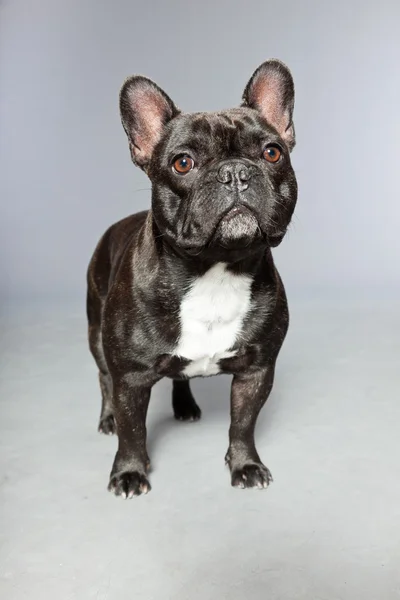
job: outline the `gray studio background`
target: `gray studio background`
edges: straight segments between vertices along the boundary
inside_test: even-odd
[[[276,1],[0,0],[0,597],[9,600],[227,600],[400,600],[400,436],[400,309],[399,175],[400,171],[400,2],[396,0]],[[274,254],[286,287],[291,311],[291,327],[278,361],[274,389],[257,423],[257,448],[275,478],[267,492],[233,490],[223,463],[229,428],[229,377],[194,380],[192,388],[204,415],[198,424],[181,424],[172,418],[170,381],[163,381],[153,389],[148,418],[148,445],[153,467],[151,494],[126,503],[105,492],[117,440],[96,433],[101,400],[96,369],[87,347],[85,312],[85,272],[99,235],[113,222],[151,204],[148,178],[132,165],[118,112],[118,92],[125,77],[138,72],[153,78],[186,111],[222,109],[239,103],[244,86],[256,67],[268,57],[279,57],[291,67],[296,85],[295,123],[298,143],[292,155],[299,182],[299,200],[291,231]]]

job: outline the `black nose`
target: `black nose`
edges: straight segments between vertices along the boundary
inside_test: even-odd
[[[245,191],[248,187],[248,183],[251,178],[251,170],[242,162],[236,161],[223,164],[220,168],[217,174],[217,180],[231,188],[236,187],[240,191]]]

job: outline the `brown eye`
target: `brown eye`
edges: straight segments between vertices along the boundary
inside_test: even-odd
[[[184,155],[175,160],[173,164],[173,168],[175,172],[182,175],[186,174],[193,169],[194,165],[194,161],[193,160],[190,156]]]
[[[278,147],[273,145],[268,145],[264,150],[263,155],[265,159],[266,160],[271,163],[276,163],[279,159],[281,155],[281,151]]]

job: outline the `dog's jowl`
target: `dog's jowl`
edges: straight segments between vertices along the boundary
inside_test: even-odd
[[[117,495],[130,497],[150,491],[148,472],[150,461],[146,446],[146,417],[152,387],[164,376],[173,379],[172,401],[175,418],[182,420],[199,420],[201,412],[190,390],[189,378],[223,373],[232,375],[229,447],[226,456],[233,485],[240,488],[266,488],[271,480],[270,472],[258,455],[254,439],[255,422],[273,386],[275,363],[288,328],[288,311],[284,289],[270,251],[282,241],[291,220],[297,197],[297,185],[289,156],[295,141],[293,122],[294,90],[292,77],[287,67],[277,60],[269,60],[257,69],[246,86],[240,107],[213,113],[183,113],[155,83],[142,76],[130,77],[123,86],[120,95],[120,111],[133,162],[145,171],[152,183],[152,201],[150,210],[129,217],[111,226],[100,240],[89,265],[87,305],[90,347],[99,369],[102,403],[99,429],[104,433],[118,433],[118,449],[110,476],[109,489]]]

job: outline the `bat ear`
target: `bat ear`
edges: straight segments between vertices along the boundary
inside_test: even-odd
[[[244,91],[242,105],[255,109],[274,127],[281,137],[286,143],[291,151],[295,145],[295,133],[292,119],[293,115],[294,101],[294,85],[292,76],[288,68],[281,62],[274,59],[265,62],[259,66],[250,79]]]
[[[146,167],[151,158],[154,149],[161,137],[164,126],[172,119],[179,114],[179,110],[165,92],[152,81],[142,76],[134,76],[127,79],[121,89],[120,96],[120,111],[122,124],[127,135],[131,154],[133,162],[142,168]]]

